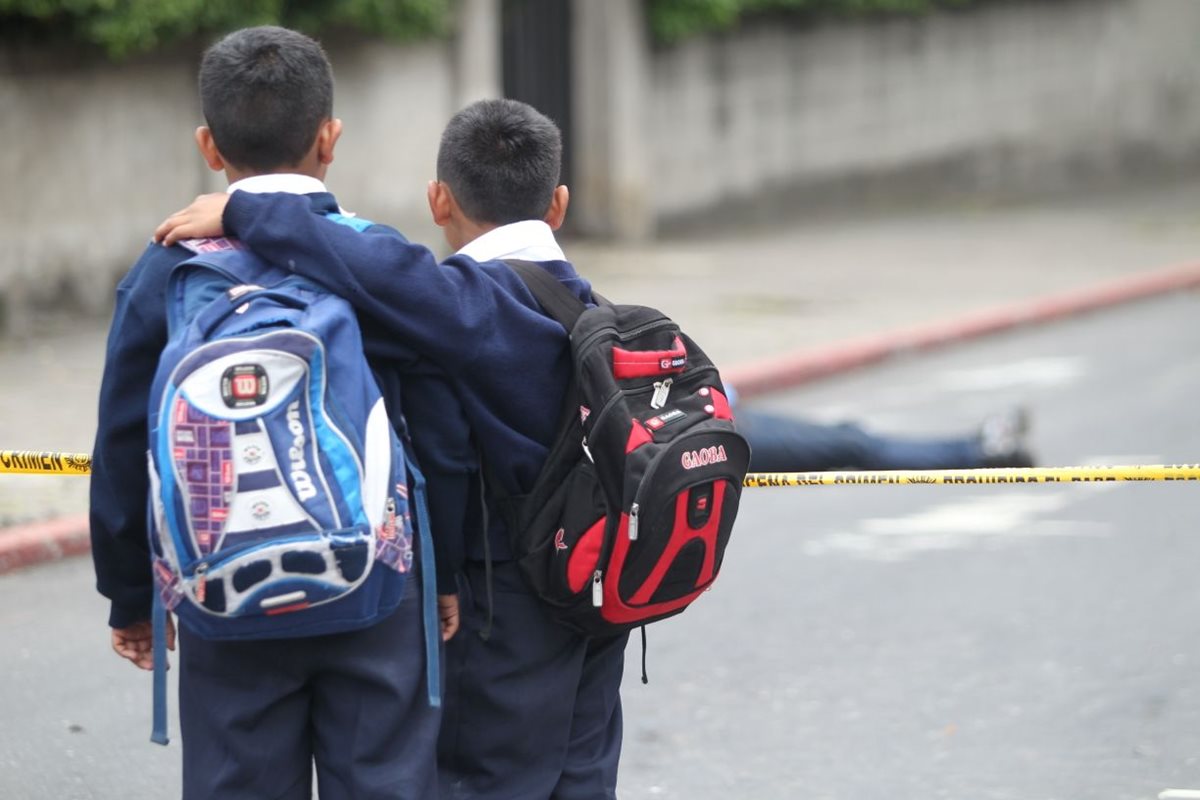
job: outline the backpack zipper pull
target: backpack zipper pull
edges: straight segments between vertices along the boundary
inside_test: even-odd
[[[629,514],[629,518],[627,532],[630,541],[636,541],[638,537],[638,529],[640,508],[637,502],[632,504]]]
[[[379,537],[385,540],[392,540],[396,538],[397,528],[396,502],[394,497],[388,497],[385,506],[385,513],[383,521],[379,527]]]
[[[592,582],[592,605],[597,608],[602,607],[603,596],[602,571],[598,569],[594,571]]]
[[[650,407],[657,410],[663,408],[666,404],[671,386],[673,382],[673,378],[667,378],[662,381],[654,383],[654,392],[650,402]]]
[[[206,594],[206,581],[207,563],[201,563],[195,571],[195,577],[197,580],[195,591],[196,601],[202,605],[204,603]]]

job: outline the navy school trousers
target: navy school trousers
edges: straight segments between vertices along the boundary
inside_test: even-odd
[[[311,800],[314,761],[321,800],[431,800],[436,797],[436,744],[441,713],[428,705],[419,577],[414,575],[397,610],[376,625],[362,630],[309,638],[253,641],[205,641],[185,629],[180,631],[180,720],[183,745],[183,798]]]
[[[484,564],[468,560],[460,587],[462,630],[447,644],[444,716],[438,752],[441,800],[601,800],[615,797],[622,728],[619,692],[628,635],[586,639],[551,619],[542,603],[525,586],[514,561],[495,562],[493,577],[493,611],[490,635],[486,640],[480,637],[488,616]]]

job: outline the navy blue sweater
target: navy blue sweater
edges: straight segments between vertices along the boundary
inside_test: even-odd
[[[458,254],[440,263],[427,248],[410,243],[400,235],[357,237],[343,227],[307,212],[305,204],[293,195],[234,192],[224,214],[224,228],[269,260],[322,283],[351,302],[362,317],[386,327],[447,372],[458,388],[464,410],[489,471],[507,495],[528,494],[552,444],[572,367],[566,330],[543,314],[534,297],[508,265],[497,261],[480,263]],[[547,261],[541,265],[587,303],[591,301],[591,287],[566,261]],[[488,537],[494,559],[505,559],[511,556],[501,515],[493,513],[488,516]],[[481,557],[481,541],[469,541],[468,556]]]
[[[147,465],[149,392],[159,358],[167,339],[165,291],[170,269],[193,254],[180,246],[165,248],[151,243],[117,287],[115,311],[108,338],[105,368],[100,391],[97,435],[93,451],[90,512],[92,550],[99,592],[111,601],[109,625],[122,628],[150,617],[152,586],[147,529],[148,470]],[[455,391],[442,374],[376,324],[361,319],[366,352],[393,421],[401,405],[415,432],[414,449],[429,483],[429,501],[439,565],[438,583],[440,591],[453,591],[455,564],[462,559],[462,528],[477,459]],[[331,194],[292,195],[307,217],[339,210]],[[373,226],[362,235],[346,227],[346,231],[363,238],[385,235],[390,240],[400,235],[386,226]]]

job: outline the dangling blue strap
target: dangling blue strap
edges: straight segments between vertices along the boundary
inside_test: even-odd
[[[433,546],[431,537],[425,487],[425,479],[410,457],[406,453],[405,460],[412,479],[416,509],[414,524],[419,542],[423,613],[425,637],[427,681],[429,703],[431,707],[441,707],[440,668],[439,656],[441,635],[436,602],[436,579]]]
[[[165,746],[169,743],[167,715],[167,669],[166,610],[157,590],[155,589],[152,612],[153,683],[152,735],[151,742]]]

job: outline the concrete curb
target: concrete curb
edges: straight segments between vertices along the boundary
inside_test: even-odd
[[[725,379],[737,387],[741,397],[750,397],[795,386],[875,363],[905,352],[925,350],[1031,324],[1046,322],[1135,300],[1200,286],[1200,264],[1187,264],[968,314],[962,317],[849,340],[761,360],[723,371]],[[90,549],[87,514],[22,525],[0,530],[0,574],[22,567],[85,553]]]
[[[1200,286],[1200,263],[1177,266],[1026,301],[1017,302],[939,322],[918,325],[886,333],[854,338],[843,342],[764,359],[722,371],[724,379],[736,387],[741,397],[749,397],[788,388],[878,362],[905,352],[924,350],[943,345],[967,340],[1033,323],[1041,323],[1174,291]]]
[[[73,516],[56,518],[8,528],[0,530],[0,574],[23,567],[86,553],[90,550],[89,525],[86,513]]]

